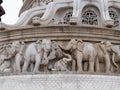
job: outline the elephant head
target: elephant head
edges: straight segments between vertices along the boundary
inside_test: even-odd
[[[71,51],[76,49],[77,47],[77,40],[75,39],[71,39],[68,43],[65,49],[66,50],[70,50]]]
[[[43,42],[41,40],[37,40],[35,43],[35,47],[37,52],[40,53],[42,49],[41,43]]]
[[[77,49],[78,50],[81,52],[83,51],[84,43],[81,39],[71,39],[68,43],[65,49],[66,50],[68,50],[73,51]]]
[[[52,44],[50,54],[48,55],[48,59],[49,61],[52,60],[56,59],[57,60],[61,59],[63,56],[63,48],[62,50],[63,47],[62,46],[57,43],[59,42],[53,41],[52,40]]]
[[[118,65],[115,63],[115,59],[116,55],[120,57],[120,52],[119,47],[112,45],[110,41],[101,41],[101,45],[100,46],[104,54],[109,53],[113,56],[111,57],[113,65],[118,69]]]
[[[83,51],[84,43],[81,39],[78,39],[77,41],[78,45],[77,43],[77,48],[81,53]]]
[[[22,55],[23,54],[22,51],[23,53],[24,42],[17,41],[13,41],[15,42],[12,42],[12,44],[8,46],[10,48],[6,48],[7,52],[8,52],[8,56],[4,58],[6,59],[4,60],[8,60],[12,58],[13,56],[14,58],[16,54],[19,53]]]
[[[14,41],[13,43],[12,41],[11,48],[14,52],[19,52],[20,48],[21,45],[19,41]]]
[[[111,47],[112,45],[110,41],[101,41],[100,45],[99,46],[105,55],[107,52],[111,52]]]

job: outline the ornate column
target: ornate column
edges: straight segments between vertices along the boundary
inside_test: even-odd
[[[108,0],[100,0],[99,3],[100,1],[101,10],[101,14],[103,18],[103,24],[108,27],[112,27],[114,24],[114,22],[110,17],[108,9],[109,8],[108,5]]]

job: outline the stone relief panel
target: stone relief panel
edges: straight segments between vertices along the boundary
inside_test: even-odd
[[[96,7],[92,7],[91,5],[91,7],[89,6],[87,7],[85,7],[82,12],[81,18],[80,19],[80,23],[84,25],[93,25],[97,26],[101,24],[99,23],[100,21],[100,15],[99,11]]]
[[[112,7],[110,7],[109,10],[109,14],[112,20],[113,18],[114,22],[114,26],[112,27],[116,27],[119,28],[120,24],[120,21],[119,12],[117,11],[118,10]]]
[[[21,73],[34,72],[32,73],[47,72],[49,71],[54,72],[63,72],[61,71],[68,72],[75,72],[77,73],[86,72],[95,73],[93,72],[106,73],[120,73],[120,45],[114,45],[109,41],[102,41],[98,43],[96,43],[84,42],[83,40],[79,39],[71,39],[70,41],[66,42],[61,42],[65,44],[63,44],[59,43],[59,42],[48,39],[41,39],[43,40],[38,40],[35,42],[29,43],[27,44],[23,42],[17,41],[15,41],[11,43],[6,45],[2,45],[0,48],[0,73]]]

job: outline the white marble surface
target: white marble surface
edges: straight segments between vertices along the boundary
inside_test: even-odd
[[[120,90],[120,77],[118,76],[96,75],[84,75],[82,74],[83,75],[76,74],[78,75],[72,74],[51,74],[53,75],[46,74],[48,75],[42,74],[38,74],[40,75],[26,75],[10,76],[1,76],[0,79],[0,90]]]

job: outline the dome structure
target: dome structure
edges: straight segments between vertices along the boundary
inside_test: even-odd
[[[1,74],[0,81],[0,90],[49,90],[47,89],[56,90],[120,90],[120,79],[119,74],[120,76],[120,0],[23,0],[23,5],[21,8],[19,15],[19,20],[13,25],[7,25],[1,22],[0,25],[0,76]]]

